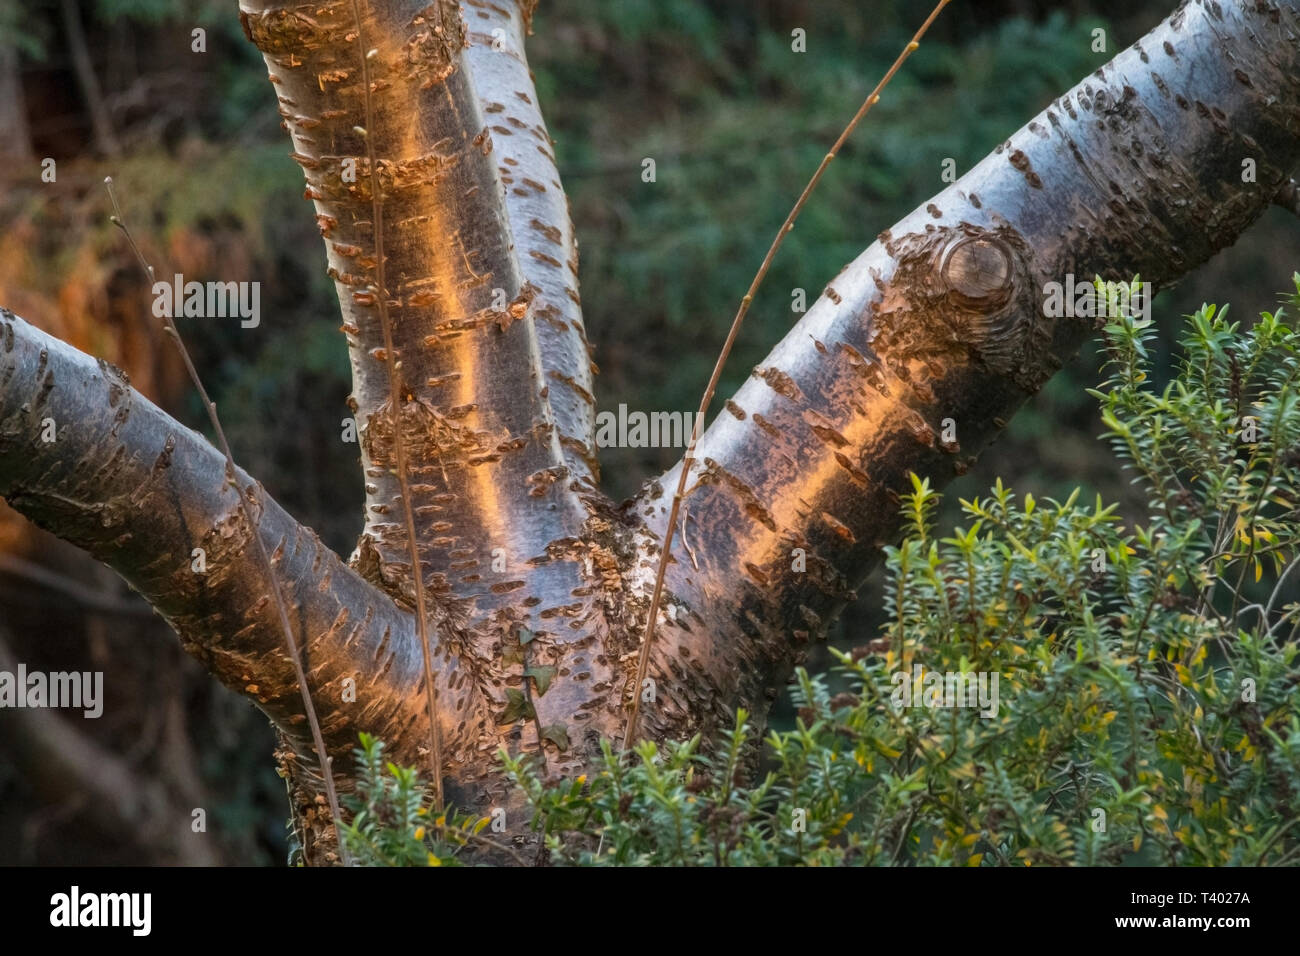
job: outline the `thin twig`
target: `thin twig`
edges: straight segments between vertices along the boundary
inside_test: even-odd
[[[639,715],[640,688],[645,680],[674,532],[687,481],[694,462],[694,452],[707,411],[741,326],[755,295],[783,241],[831,162],[862,120],[879,100],[881,93],[913,52],[938,16],[951,0],[939,0],[927,19],[863,103],[824,158],[803,191],[774,239],[738,309],[707,386],[696,417],[690,443],[683,460],[678,483],[669,514],[644,635],[641,643],[636,681],[633,690],[632,706],[622,742],[625,749],[635,740]]]
[[[1300,555],[1296,555],[1287,566],[1279,577],[1262,613],[1262,622],[1267,628],[1268,624],[1267,618],[1271,613],[1275,603],[1287,579],[1300,563]]]
[[[432,825],[434,829],[444,834],[455,834],[466,839],[476,841],[488,848],[506,853],[515,861],[518,866],[525,867],[532,866],[520,854],[507,844],[468,830],[463,830],[450,827],[445,824],[438,824],[435,820]]]
[[[329,807],[334,821],[341,861],[345,867],[350,865],[350,858],[341,836],[342,819],[332,773],[320,726],[309,691],[306,675],[289,619],[286,605],[270,559],[243,491],[239,486],[234,459],[227,439],[218,417],[215,404],[207,393],[171,314],[172,309],[166,309],[164,315],[165,329],[173,338],[192,382],[202,400],[226,463],[226,481],[236,492],[243,519],[249,530],[257,556],[267,575],[269,588],[274,598],[283,635],[294,669],[319,762]],[[152,289],[155,276],[154,269],[147,261],[124,221],[114,190],[111,177],[106,177],[104,182],[114,210],[111,220],[122,232],[134,253]]]
[[[1268,841],[1260,852],[1256,865],[1259,866],[1264,866],[1268,854],[1280,838],[1292,827],[1300,822],[1300,817],[1295,817],[1282,826],[1273,835]]]
[[[443,808],[442,756],[436,690],[433,673],[431,648],[427,628],[425,590],[417,540],[400,409],[402,404],[390,316],[388,312],[383,236],[384,220],[376,158],[370,135],[373,120],[368,55],[364,41],[361,11],[358,0],[352,0],[361,62],[365,123],[362,137],[365,141],[372,199],[372,223],[375,251],[375,291],[383,336],[389,383],[389,406],[398,481],[413,581],[417,631],[422,648],[429,730],[431,771],[435,808],[440,814]],[[440,4],[434,3],[436,31],[441,32]]]
[[[70,598],[86,609],[102,613],[126,616],[152,618],[156,614],[144,600],[125,600],[87,587],[80,582],[43,566],[6,554],[0,554],[0,574],[23,579],[58,592]]]
[[[74,72],[84,98],[91,122],[93,139],[96,148],[107,156],[116,158],[122,152],[120,143],[113,129],[110,111],[106,108],[103,94],[94,70],[77,0],[61,0],[60,6],[65,35],[67,39]]]
[[[527,709],[532,712],[532,719],[537,738],[537,752],[541,762],[543,778],[549,776],[549,771],[545,751],[545,742],[542,725],[533,700],[531,690],[531,680],[529,673],[528,650],[529,644],[521,643],[523,672],[522,683],[523,693]]]

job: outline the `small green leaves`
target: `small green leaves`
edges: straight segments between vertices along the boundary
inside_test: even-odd
[[[557,723],[546,726],[542,730],[542,736],[544,740],[548,740],[555,744],[558,749],[562,752],[569,750],[570,744],[566,726],[562,723]]]
[[[1244,331],[1208,307],[1190,325],[1174,381],[1157,389],[1133,322],[1108,342],[1111,378],[1095,393],[1117,453],[1149,493],[1148,507],[1124,511],[1085,495],[1018,497],[999,481],[989,495],[961,502],[962,526],[936,532],[939,496],[919,477],[900,503],[909,536],[887,555],[883,635],[850,654],[835,651],[837,679],[796,670],[794,727],[759,736],[744,711],[705,748],[699,736],[686,743],[640,741],[627,753],[600,739],[601,757],[584,758],[581,775],[547,765],[545,741],[566,752],[572,744],[564,723],[540,727],[537,751],[500,755],[504,774],[525,794],[553,863],[584,865],[1276,865],[1300,859],[1300,831],[1292,826],[1300,736],[1300,650],[1294,573],[1300,556],[1300,336],[1281,324],[1281,311]],[[520,687],[508,690],[502,721],[538,720],[530,701],[548,692],[559,665],[529,664],[531,633],[506,641],[518,654]],[[359,763],[394,792],[408,792],[415,778],[381,761],[377,749]],[[899,702],[898,693],[923,681],[919,668],[953,688]],[[1245,410],[1259,417],[1259,441],[1243,450],[1233,437]],[[1000,705],[974,707],[968,693],[987,676]],[[389,818],[368,810],[353,827],[382,837]],[[419,858],[407,837],[382,844],[391,859]]]
[[[554,666],[544,665],[534,665],[525,670],[524,675],[525,679],[532,678],[536,685],[538,696],[544,696],[557,671]]]
[[[498,719],[498,724],[510,724],[522,719],[531,720],[536,716],[535,710],[522,691],[511,688],[506,689],[507,703],[506,708]]]
[[[430,809],[431,794],[415,768],[402,766],[385,759],[383,743],[369,734],[360,733],[360,747],[355,750],[357,777],[354,792],[343,799],[352,813],[352,819],[340,827],[340,835],[357,866],[437,866],[457,864],[456,854],[469,842],[466,836],[477,817],[448,809],[445,814],[434,816]]]
[[[527,658],[526,646],[535,639],[536,635],[529,629],[520,625],[516,633],[517,643],[506,640],[502,649],[501,659],[502,663],[508,665],[525,663]]]
[[[524,684],[522,689],[507,688],[505,692],[507,700],[505,708],[498,719],[498,724],[510,724],[522,720],[535,720],[538,716],[528,693],[528,681],[533,680],[538,697],[544,696],[557,672],[557,668],[550,665],[537,664],[525,667],[522,677]],[[517,632],[518,644],[507,643],[502,652],[502,662],[507,665],[515,664],[526,665],[528,656],[527,645],[533,641],[536,635],[527,628],[520,626]],[[551,739],[562,751],[568,748],[568,737],[563,724],[554,724],[542,731],[542,739]]]

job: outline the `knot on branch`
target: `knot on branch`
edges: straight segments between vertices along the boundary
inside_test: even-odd
[[[949,301],[959,307],[974,311],[987,312],[1001,308],[1010,296],[1013,280],[1011,259],[1006,249],[998,241],[985,237],[967,237],[949,245],[944,255],[941,269],[943,281],[947,287]]]
[[[878,353],[943,365],[972,360],[1034,392],[1050,374],[1042,365],[1050,345],[1050,321],[1044,318],[1029,267],[1029,249],[1021,237],[1007,225],[988,230],[965,222],[956,228],[941,228],[890,239],[886,248],[899,264],[876,311],[878,332],[873,346]]]

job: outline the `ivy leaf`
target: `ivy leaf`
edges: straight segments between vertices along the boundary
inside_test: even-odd
[[[525,627],[521,626],[519,630],[519,641],[520,645],[526,645],[532,641],[535,637],[535,634]]]
[[[519,645],[511,645],[507,644],[502,650],[501,659],[502,663],[508,665],[520,664],[524,663],[525,656],[525,652],[523,647]]]
[[[522,692],[515,689],[506,689],[507,703],[505,710],[497,722],[501,724],[513,723],[521,719],[527,720],[535,717],[535,710]]]
[[[566,726],[561,723],[556,723],[543,728],[542,733],[543,740],[548,740],[555,744],[560,751],[567,751],[570,745]]]
[[[556,673],[556,667],[547,665],[536,665],[525,670],[524,675],[525,679],[530,677],[534,679],[539,697],[545,694]]]

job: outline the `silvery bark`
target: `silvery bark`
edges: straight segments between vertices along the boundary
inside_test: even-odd
[[[311,755],[265,581],[245,544],[257,532],[274,554],[342,789],[357,730],[379,734],[399,761],[419,763],[427,726],[395,441],[404,441],[422,578],[430,595],[448,800],[475,811],[504,806],[512,835],[525,840],[528,817],[498,771],[496,749],[544,751],[550,774],[580,773],[598,759],[600,737],[621,738],[656,563],[677,468],[619,509],[596,489],[590,367],[577,290],[576,243],[522,49],[531,3],[328,2],[312,6],[243,0],[245,31],[262,50],[325,243],[350,353],[366,483],[366,526],[348,568],[241,474],[260,526],[245,528],[216,451],[130,390],[119,374],[6,314],[0,317],[0,492],[20,511],[114,567],[158,608],[219,679],[256,700],[286,733],[285,759],[314,861],[327,862],[332,835],[314,817]],[[1048,317],[1043,288],[1070,275],[1171,284],[1237,238],[1267,206],[1300,162],[1300,13],[1293,2],[1187,2],[1153,32],[1060,98],[961,179],[884,233],[828,284],[822,297],[730,400],[698,444],[649,668],[655,695],[641,706],[641,733],[657,737],[713,736],[741,705],[762,715],[806,645],[820,636],[898,532],[897,502],[913,471],[940,486],[962,470],[1093,331],[1093,320]],[[508,690],[521,688],[522,668],[510,651],[522,626],[533,632],[529,663],[558,669],[533,721],[503,721]],[[393,412],[383,320],[395,343],[401,407]],[[370,155],[381,193],[383,269],[378,262]],[[569,747],[538,740],[534,726],[565,728]],[[195,546],[207,547],[208,574],[190,570]],[[40,442],[42,420],[58,421],[58,441]]]

